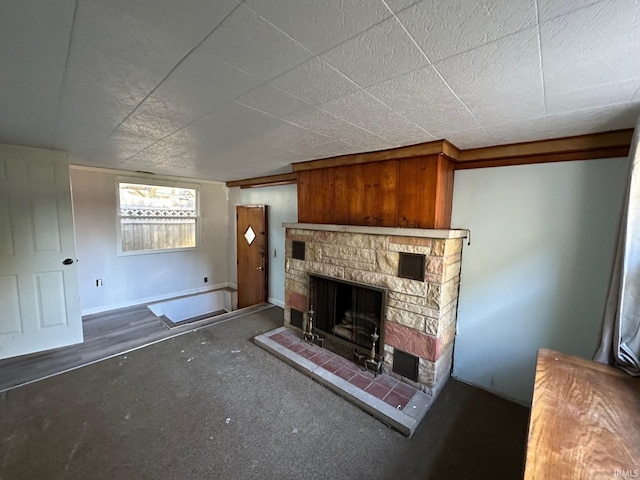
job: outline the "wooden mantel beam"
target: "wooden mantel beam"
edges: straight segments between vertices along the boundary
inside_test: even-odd
[[[234,187],[249,188],[270,186],[277,185],[293,184],[297,182],[297,177],[296,173],[288,173],[284,174],[274,175],[226,182],[226,187]]]

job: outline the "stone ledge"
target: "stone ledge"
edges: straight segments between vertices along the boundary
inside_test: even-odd
[[[467,230],[449,229],[428,229],[408,228],[386,227],[322,224],[290,223],[284,223],[281,225],[285,228],[301,230],[310,230],[340,232],[381,235],[432,238],[443,239],[466,238],[468,234]]]

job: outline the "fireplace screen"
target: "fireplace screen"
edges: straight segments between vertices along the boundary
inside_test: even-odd
[[[346,356],[352,356],[354,350],[362,354],[370,354],[375,334],[380,337],[376,344],[375,352],[379,355],[383,344],[383,324],[386,290],[356,283],[319,276],[311,275],[311,290],[312,306],[315,312],[315,329],[322,331],[327,339],[326,347]]]

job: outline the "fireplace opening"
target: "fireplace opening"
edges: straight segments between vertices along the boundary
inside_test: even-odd
[[[317,275],[310,275],[310,286],[311,306],[315,312],[314,329],[319,331],[325,338],[325,346],[330,350],[349,359],[354,359],[354,353],[369,358],[374,341],[376,339],[374,354],[379,357],[384,348],[384,318],[386,290],[381,288]]]

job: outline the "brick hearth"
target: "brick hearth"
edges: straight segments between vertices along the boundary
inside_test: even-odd
[[[466,232],[457,230],[432,230],[373,227],[355,227],[332,225],[286,224],[285,299],[285,325],[291,326],[291,308],[304,312],[309,309],[309,274],[317,274],[387,289],[384,346],[384,372],[435,397],[450,375],[455,334],[459,279],[463,238]],[[399,278],[398,271],[400,253],[425,254],[424,281]],[[396,348],[419,358],[418,381],[413,381],[393,372],[394,353]],[[305,260],[292,258],[292,241],[305,242]]]

